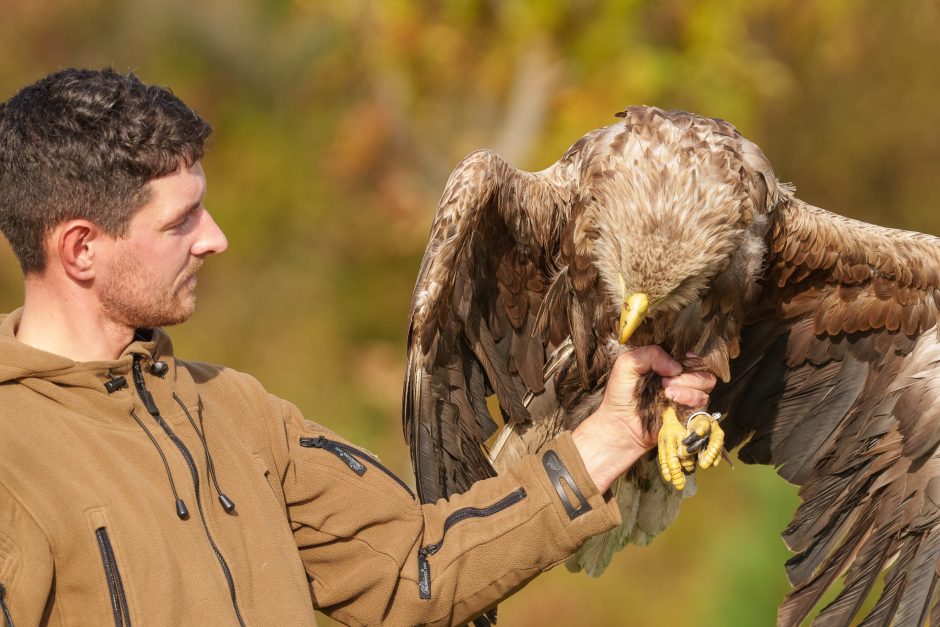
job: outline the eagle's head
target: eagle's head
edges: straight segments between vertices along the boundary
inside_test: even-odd
[[[645,318],[654,320],[665,312],[683,312],[689,318],[708,311],[709,307],[689,307],[705,300],[710,295],[744,310],[759,294],[758,279],[765,266],[766,238],[774,208],[792,195],[792,189],[779,183],[764,153],[726,122],[680,111],[667,112],[654,107],[637,106],[617,114],[624,120],[596,137],[581,169],[581,196],[590,204],[583,215],[593,222],[593,261],[612,307],[619,341],[624,344]]]
[[[762,238],[765,228],[754,224],[755,220],[766,222],[766,217],[757,215],[737,173],[716,169],[712,163],[693,160],[687,153],[663,150],[658,151],[656,159],[647,158],[636,165],[624,163],[599,184],[604,188],[593,192],[597,236],[593,244],[594,262],[614,314],[618,316],[618,340],[625,344],[643,320],[667,312],[677,312],[704,298],[720,275],[730,288],[743,288],[758,272],[765,249]]]

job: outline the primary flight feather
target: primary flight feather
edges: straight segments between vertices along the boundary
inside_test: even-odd
[[[881,596],[866,620],[871,623],[919,624],[932,615],[940,544],[940,477],[937,367],[940,242],[934,237],[863,224],[805,204],[777,180],[763,152],[724,121],[649,107],[630,107],[619,123],[587,133],[551,167],[536,173],[519,171],[488,150],[471,153],[452,173],[438,207],[412,301],[402,418],[423,502],[462,492],[589,416],[601,400],[610,364],[625,347],[657,343],[690,368],[710,371],[721,379],[710,409],[727,415],[720,425],[705,420],[711,438],[698,458],[703,468],[718,463],[722,435],[744,462],[773,464],[784,478],[801,486],[802,503],[783,537],[797,555],[786,564],[793,589],[778,613],[779,624],[799,624],[838,576],[846,574],[845,588],[817,619],[822,624],[849,624],[881,571],[891,564]],[[625,525],[589,542],[569,564],[597,574],[626,542],[646,543],[674,518],[695,459],[681,442],[690,408],[677,407],[661,395],[658,378],[649,375],[637,388],[645,429],[659,434],[660,459],[645,457],[615,486]],[[486,400],[492,396],[498,405],[496,421]]]

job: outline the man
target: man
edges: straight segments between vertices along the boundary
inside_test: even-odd
[[[570,554],[584,540],[619,523],[617,507],[603,496],[611,482],[654,444],[644,437],[635,412],[633,390],[637,376],[652,370],[670,378],[666,393],[690,406],[703,406],[714,379],[687,373],[657,346],[635,350],[616,361],[603,404],[573,433],[559,437],[539,455],[525,458],[505,475],[478,483],[467,493],[433,505],[420,506],[406,485],[374,459],[318,424],[304,420],[293,405],[269,395],[252,377],[221,367],[176,359],[163,327],[184,321],[194,311],[196,272],[207,256],[225,251],[227,240],[204,206],[205,179],[200,162],[210,126],[168,91],[111,71],[64,70],[27,87],[0,107],[0,224],[25,273],[25,306],[0,320],[0,607],[8,625],[131,625],[311,625],[315,606],[347,624],[458,623],[472,618]],[[570,497],[567,509],[555,487]],[[573,512],[570,502],[587,502]]]

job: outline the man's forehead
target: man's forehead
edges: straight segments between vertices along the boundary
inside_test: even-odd
[[[164,176],[152,180],[148,183],[153,187],[162,188],[171,188],[179,192],[194,191],[201,194],[204,191],[206,184],[205,174],[202,167],[201,162],[198,161],[189,166],[182,165],[175,171]]]
[[[132,223],[158,222],[163,223],[177,218],[201,203],[206,191],[206,180],[201,164],[197,162],[190,166],[183,166],[169,174],[149,181],[146,186],[146,201],[135,213],[132,219]]]
[[[148,183],[151,193],[151,200],[161,199],[167,202],[185,202],[188,198],[190,202],[197,201],[204,195],[206,188],[206,181],[204,172],[200,163],[196,162],[191,167],[182,166],[174,172],[159,178],[153,179]]]

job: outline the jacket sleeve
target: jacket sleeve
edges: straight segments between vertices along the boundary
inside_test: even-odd
[[[51,589],[53,576],[53,564],[51,552],[44,534],[27,510],[0,484],[0,625],[6,625],[7,612],[14,625],[38,625],[42,621]]]
[[[374,457],[318,425],[304,420],[293,406],[283,402],[288,461],[283,466],[282,481],[289,517],[316,606],[339,621],[354,625],[462,624],[520,588],[535,576],[568,557],[585,540],[622,522],[614,499],[601,496],[588,475],[568,432],[560,436],[536,455],[525,456],[506,474],[476,483],[467,493],[422,506],[404,483],[384,468]]]

